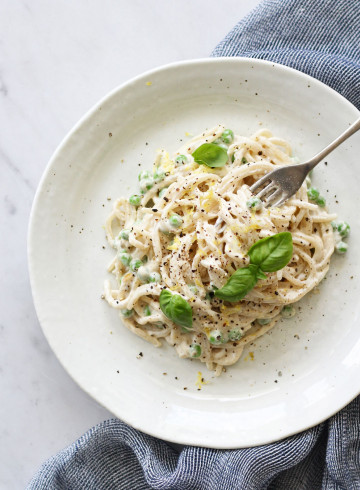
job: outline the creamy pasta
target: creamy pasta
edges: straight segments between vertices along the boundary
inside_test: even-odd
[[[292,305],[320,283],[327,272],[335,243],[331,223],[336,216],[329,214],[319,193],[305,182],[296,194],[281,207],[265,208],[259,200],[251,194],[249,187],[259,178],[277,166],[293,164],[290,145],[264,129],[250,137],[233,135],[232,131],[219,126],[196,137],[177,151],[172,159],[164,149],[158,152],[152,172],[143,171],[139,177],[140,193],[128,199],[123,197],[117,200],[106,222],[107,239],[117,252],[108,269],[114,276],[115,282],[105,281],[105,298],[112,307],[119,310],[123,322],[132,332],[159,347],[163,338],[175,349],[180,357],[197,358],[218,376],[224,368],[237,362],[241,356],[244,346],[273,328],[280,316],[291,316],[294,311]],[[248,249],[259,240],[286,231],[292,233],[293,253],[289,263],[280,270],[265,274],[240,302],[229,302],[216,297],[215,290],[221,289],[235,271],[249,265]],[[159,297],[164,287],[174,295],[180,295],[192,308],[192,324],[190,328],[179,325],[165,315],[160,306]],[[220,168],[212,168],[194,161],[193,152],[205,143],[215,143],[227,151],[227,163]]]

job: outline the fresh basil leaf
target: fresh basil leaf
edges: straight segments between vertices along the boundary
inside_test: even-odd
[[[264,238],[258,241],[249,249],[248,254],[250,258],[250,263],[259,266],[260,269],[265,272],[273,272],[281,269],[287,265],[291,258],[293,253],[293,249],[292,236],[290,232],[283,232]]]
[[[216,168],[223,167],[226,163],[228,159],[227,151],[223,148],[213,143],[205,143],[196,149],[192,154],[193,157],[196,163],[205,165],[212,168]]]
[[[214,292],[215,296],[226,301],[233,302],[239,301],[246,296],[247,293],[254,287],[257,282],[258,266],[250,264],[249,266],[239,269],[235,271],[224,286]]]
[[[171,320],[176,324],[182,327],[188,328],[192,328],[193,319],[192,318],[192,309],[188,302],[184,298],[178,294],[174,294],[170,291],[164,288],[161,292],[159,300],[161,309],[165,316]]]
[[[263,279],[267,279],[267,277],[261,269],[258,269],[257,274],[257,276],[256,276],[258,280]]]

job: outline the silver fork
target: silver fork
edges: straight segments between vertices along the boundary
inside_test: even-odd
[[[251,192],[264,202],[265,207],[273,206],[276,207],[280,206],[292,196],[294,195],[301,186],[309,172],[325,157],[353,134],[360,129],[360,118],[354,123],[343,133],[328,146],[310,160],[305,163],[281,167],[274,170],[266,174],[250,187]],[[262,185],[269,181],[269,182],[264,188],[257,192]]]

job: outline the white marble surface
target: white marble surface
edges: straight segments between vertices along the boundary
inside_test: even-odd
[[[67,375],[50,349],[43,335],[34,310],[28,276],[26,249],[27,228],[32,201],[42,173],[54,149],[79,118],[99,99],[115,86],[148,69],[177,60],[206,57],[237,21],[258,4],[258,0],[210,2],[206,0],[157,0],[153,2],[120,0],[58,1],[35,0],[31,2],[4,0],[0,3],[0,99],[1,229],[0,252],[1,261],[0,288],[1,305],[0,322],[0,489],[22,489],[43,461],[76,439],[90,427],[112,415],[87,396]]]

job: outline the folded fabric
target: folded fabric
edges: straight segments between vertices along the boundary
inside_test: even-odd
[[[117,489],[126,490],[158,489],[185,490],[282,489],[290,490],[343,489],[350,490],[360,489],[360,397],[327,421],[302,433],[269,445],[237,450],[218,450],[185,446],[179,453],[166,443],[137,431],[118,420],[108,420],[92,429],[73,444],[47,461],[29,484],[28,489],[37,490]],[[214,51],[212,56],[242,56],[265,59],[284,64],[307,73],[333,87],[360,109],[360,5],[358,0],[268,0],[263,2],[233,29]]]
[[[360,5],[358,0],[265,0],[235,27],[213,51],[212,56],[239,56],[264,59],[292,67],[320,80],[340,93],[360,109]]]
[[[321,488],[354,490],[360,488],[359,436],[360,428],[360,399],[358,398],[343,410],[326,422],[312,429],[273,444],[253,448],[234,450],[219,450],[186,446],[179,454],[164,442],[135,430],[117,419],[105,421],[89,431],[77,441],[47,461],[27,488],[32,490],[111,490],[115,489],[128,490],[160,489],[179,490],[231,490],[238,489],[251,490],[272,489],[291,490],[304,489],[315,490]]]

